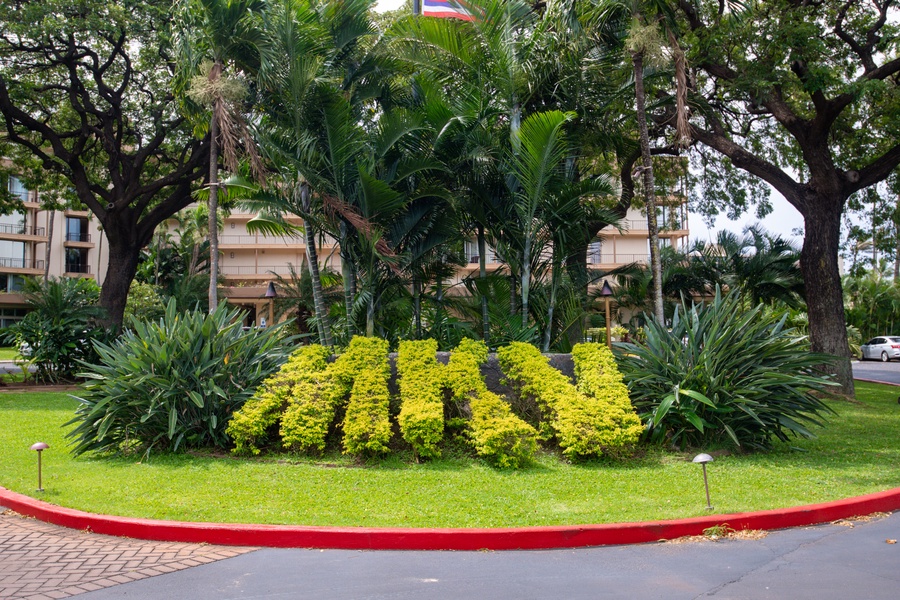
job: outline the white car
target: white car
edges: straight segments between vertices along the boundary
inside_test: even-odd
[[[892,336],[877,336],[860,346],[861,354],[860,360],[865,360],[869,359],[887,362],[893,359],[900,359],[900,337]]]

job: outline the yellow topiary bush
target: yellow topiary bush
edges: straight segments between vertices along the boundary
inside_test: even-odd
[[[402,436],[410,444],[417,455],[426,458],[436,457],[440,455],[439,445],[444,435],[443,388],[443,366],[436,361],[437,340],[400,341],[396,364],[399,377],[401,404],[398,421]]]
[[[344,391],[349,388],[350,396],[343,423],[343,440],[344,452],[348,454],[367,454],[387,452],[391,434],[389,415],[389,399],[388,380],[390,373],[388,358],[389,342],[376,338],[354,337],[347,351],[332,364],[329,373],[335,386],[336,397],[344,397]]]
[[[497,352],[501,367],[510,381],[516,385],[520,393],[534,398],[540,407],[546,422],[555,435],[564,454],[570,457],[599,456],[605,452],[615,452],[636,441],[636,436],[632,439],[633,430],[622,410],[621,398],[612,403],[603,400],[608,394],[602,390],[604,382],[589,378],[582,389],[576,388],[565,375],[550,366],[547,359],[533,346],[523,343],[513,343]],[[583,362],[582,371],[586,373],[591,367]],[[638,421],[637,435],[641,432]],[[592,353],[583,351],[586,356]]]
[[[488,356],[487,348],[483,342],[464,339],[452,353],[446,371],[446,381],[454,400],[461,403],[468,403],[471,411],[470,435],[477,454],[499,466],[517,468],[532,458],[537,448],[536,431],[513,413],[508,403],[499,396],[488,390],[481,376],[479,366]]]
[[[286,410],[289,412],[307,404],[312,389],[298,395],[298,389],[306,390],[309,385],[318,385],[322,374],[326,370],[329,351],[320,345],[302,347],[295,351],[278,372],[263,381],[252,398],[246,402],[242,408],[234,413],[225,431],[235,443],[234,454],[260,454],[259,446],[265,443],[268,432],[282,417]],[[316,420],[329,422],[333,419],[334,409],[330,404],[321,406],[313,400],[313,406],[302,409],[310,416],[318,410],[323,412],[315,416]],[[323,443],[328,424],[321,436]],[[321,447],[314,442],[306,445]],[[282,437],[284,434],[284,422],[282,421]]]

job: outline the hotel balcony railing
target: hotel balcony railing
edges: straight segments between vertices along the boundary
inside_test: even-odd
[[[624,219],[619,222],[622,228],[626,231],[638,231],[642,232],[647,231],[648,226],[646,219]],[[667,231],[683,229],[686,228],[680,219],[670,220],[664,220],[660,217],[658,220],[658,228],[662,231]],[[607,230],[616,230],[611,225]]]
[[[25,235],[41,236],[42,238],[45,234],[45,228],[12,224],[0,224],[0,234]]]
[[[71,242],[91,242],[91,235],[88,233],[82,233],[70,232],[66,234],[66,241]]]
[[[82,263],[68,263],[68,261],[65,265],[65,272],[70,273],[80,273],[87,274],[91,273],[90,265]]]
[[[0,257],[0,268],[27,269],[44,269],[44,260],[40,260],[20,258],[10,258]]]
[[[588,264],[617,264],[621,265],[635,263],[649,263],[649,254],[617,253],[604,253],[599,255],[595,254],[588,254]]]
[[[275,265],[269,265],[247,266],[220,264],[219,271],[221,275],[228,276],[250,276],[257,275],[261,276],[274,274],[284,276],[290,276],[290,268],[286,263]],[[304,260],[300,265],[294,265],[295,272],[299,275],[307,266]]]

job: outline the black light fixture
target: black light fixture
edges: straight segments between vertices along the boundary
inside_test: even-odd
[[[274,325],[274,300],[277,296],[277,292],[273,281],[269,281],[264,296],[268,301],[268,307],[269,319],[268,324],[269,326]],[[268,325],[264,322],[261,323],[261,327]]]
[[[42,485],[42,451],[49,448],[49,445],[43,442],[37,442],[30,447],[30,449],[36,451],[38,455],[38,487],[37,491],[42,492],[44,491]]]
[[[712,510],[713,508],[710,501],[710,496],[707,475],[706,464],[714,460],[712,456],[702,452],[693,458],[692,462],[695,463],[701,464],[703,468],[703,474],[706,493],[707,505],[707,510]]]
[[[600,294],[604,299],[605,305],[606,337],[607,345],[611,350],[611,335],[610,312],[610,298],[613,294],[613,291],[608,281],[604,279]]]
[[[277,297],[277,293],[274,282],[270,281],[268,284],[266,292],[264,297],[271,299]]]

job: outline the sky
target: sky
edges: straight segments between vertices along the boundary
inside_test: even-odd
[[[801,238],[793,235],[794,230],[803,228],[803,217],[779,194],[772,191],[772,199],[773,211],[761,222],[765,229],[771,233],[793,240],[799,244],[803,242]],[[742,218],[736,221],[729,220],[726,216],[720,214],[710,228],[706,224],[702,216],[695,213],[689,212],[690,240],[705,240],[714,241],[718,230],[727,230],[740,234],[747,225],[753,224],[759,221],[751,209],[750,214],[745,214]],[[404,5],[407,0],[378,0],[375,7],[383,11],[394,10]]]

